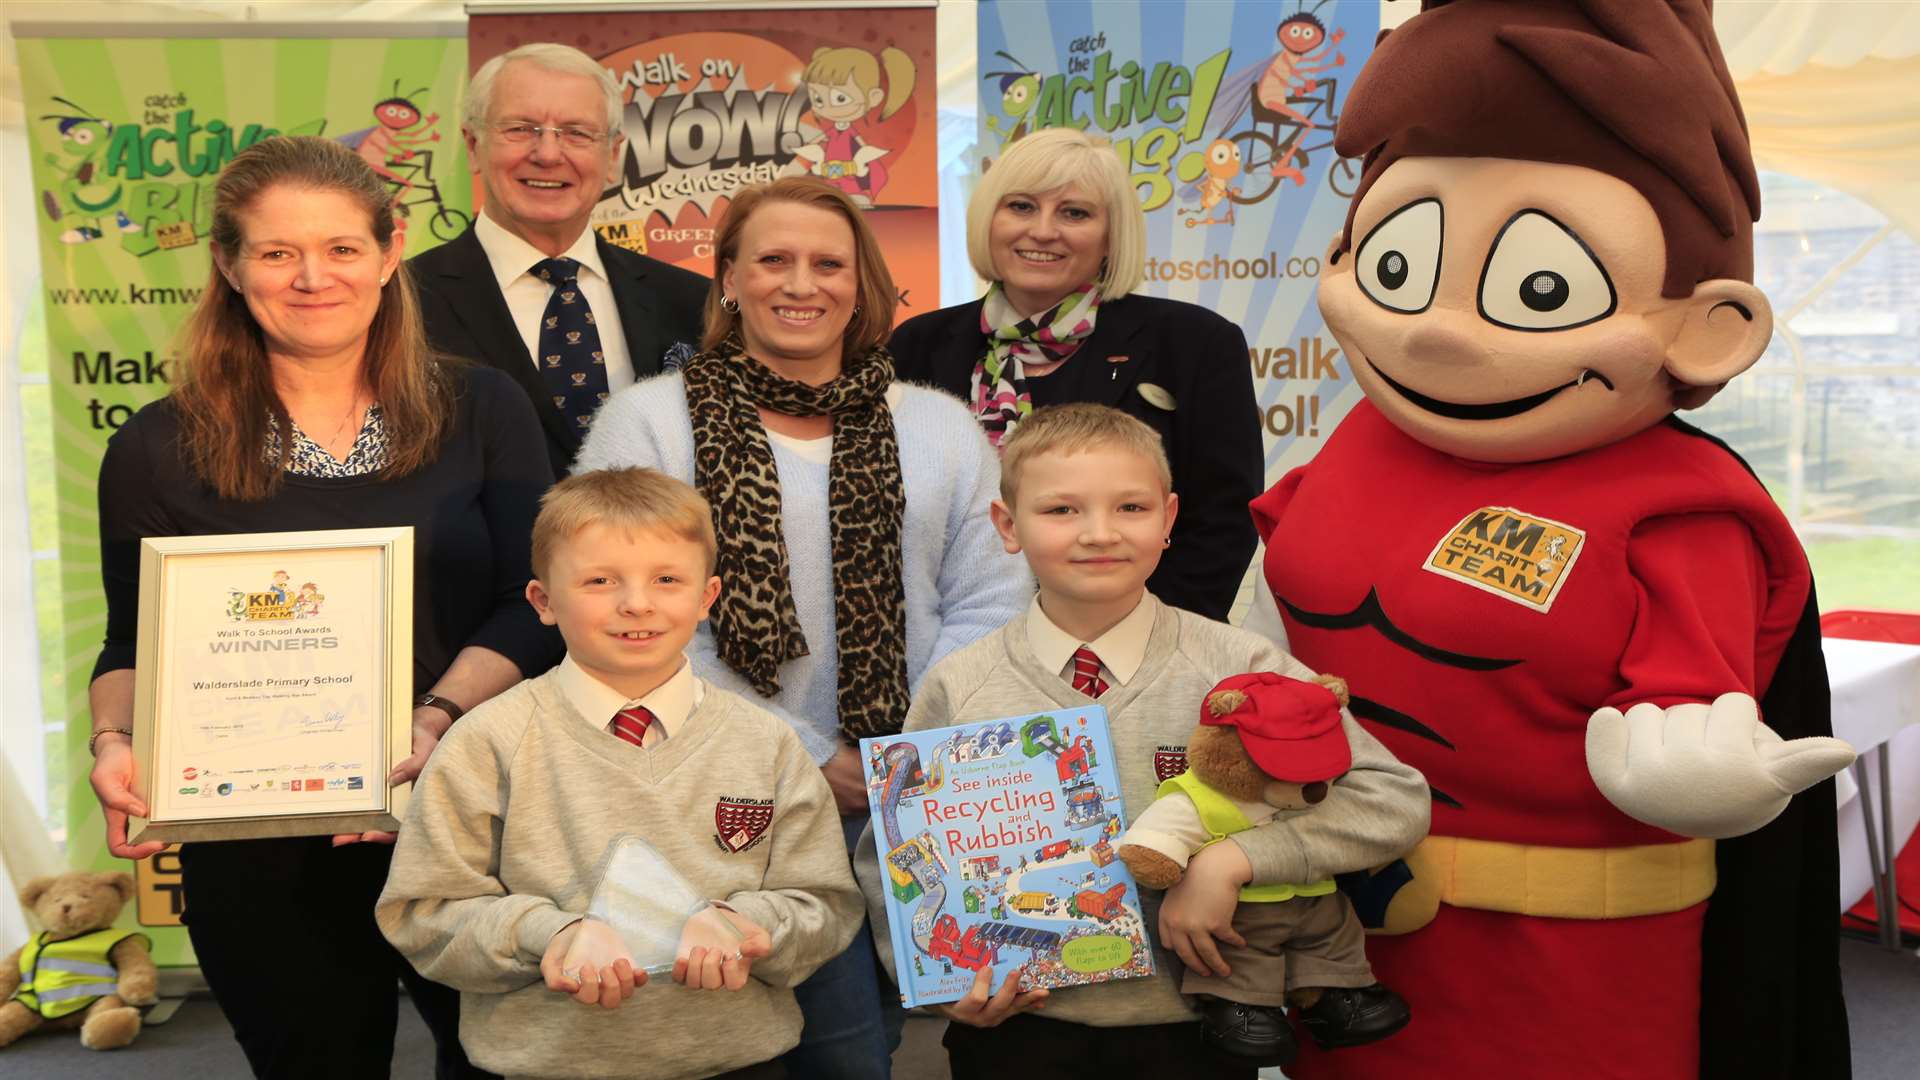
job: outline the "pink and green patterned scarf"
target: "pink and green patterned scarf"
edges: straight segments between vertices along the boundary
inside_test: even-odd
[[[987,336],[988,349],[976,366],[972,377],[970,399],[977,417],[996,449],[1022,418],[1031,414],[1033,408],[1025,380],[1050,374],[1074,353],[1094,329],[1101,298],[1097,286],[1091,282],[1078,288],[1049,310],[1031,318],[1023,317],[1006,298],[1001,283],[993,283],[982,304],[981,329]]]

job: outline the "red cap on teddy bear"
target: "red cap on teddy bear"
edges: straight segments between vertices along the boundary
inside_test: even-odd
[[[1276,779],[1300,783],[1329,781],[1345,773],[1351,767],[1351,750],[1342,727],[1339,701],[1328,687],[1273,673],[1251,673],[1229,677],[1218,684],[1201,705],[1201,724],[1236,726],[1247,753],[1262,770]],[[1207,705],[1222,691],[1236,691],[1245,699],[1219,716]]]

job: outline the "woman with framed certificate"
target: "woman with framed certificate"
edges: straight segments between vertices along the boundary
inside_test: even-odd
[[[558,660],[561,643],[525,602],[531,523],[552,476],[538,419],[508,375],[433,356],[426,343],[385,184],[350,149],[323,138],[269,138],[239,153],[216,182],[210,239],[215,269],[182,338],[172,394],[138,412],[109,440],[99,484],[102,569],[108,608],[106,639],[91,683],[93,774],[113,854],[138,860],[181,838],[185,921],[203,972],[258,1076],[387,1075],[396,1019],[396,979],[404,980],[438,1042],[438,1076],[471,1074],[458,1042],[458,994],[421,979],[381,938],[371,917],[392,850],[379,830],[439,738],[460,713]]]

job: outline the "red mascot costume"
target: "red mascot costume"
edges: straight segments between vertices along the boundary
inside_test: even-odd
[[[1376,893],[1400,885],[1368,950],[1382,981],[1407,997],[1414,1019],[1401,1034],[1369,1047],[1303,1055],[1294,1075],[1313,1078],[1827,1078],[1850,1071],[1833,925],[1837,899],[1833,790],[1823,782],[1853,757],[1831,734],[1809,566],[1789,526],[1737,455],[1671,414],[1698,405],[1757,360],[1771,336],[1771,308],[1750,280],[1758,187],[1739,106],[1703,0],[1427,0],[1421,14],[1386,36],[1355,84],[1337,132],[1341,155],[1366,159],[1362,184],[1319,291],[1320,308],[1366,396],[1314,458],[1253,504],[1268,549],[1264,571],[1298,657],[1350,680],[1353,713],[1433,785],[1433,834],[1401,866],[1370,879]]]

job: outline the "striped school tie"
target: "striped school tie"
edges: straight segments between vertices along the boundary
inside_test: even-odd
[[[636,746],[642,746],[645,734],[655,717],[647,708],[638,706],[620,710],[609,725],[610,732],[617,737]]]
[[[1091,698],[1099,698],[1108,688],[1107,682],[1100,677],[1100,660],[1090,648],[1082,646],[1074,652],[1072,659],[1073,672],[1072,681],[1073,688]]]

